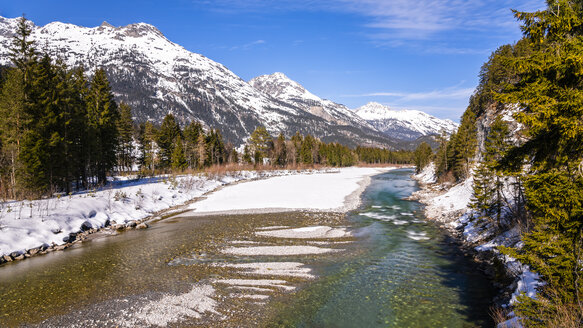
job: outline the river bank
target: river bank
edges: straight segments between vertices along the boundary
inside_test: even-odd
[[[0,284],[0,326],[55,327],[175,327],[190,326],[213,327],[286,327],[309,326],[345,327],[386,327],[421,326],[475,327],[492,326],[487,310],[492,288],[486,279],[439,228],[425,220],[420,203],[404,199],[417,189],[417,183],[409,178],[411,170],[379,170],[351,169],[343,172],[314,174],[294,197],[292,211],[286,212],[184,216],[176,215],[154,222],[149,229],[125,231],[112,238],[97,234],[96,238],[66,250],[3,266]],[[320,204],[337,211],[306,210],[305,198],[313,185],[326,185],[328,193],[338,193],[334,206]],[[245,195],[253,190],[259,196],[267,179],[223,187],[214,194],[230,193],[245,185]],[[362,187],[364,192],[358,195],[358,208],[348,213],[340,211]],[[298,183],[299,176],[290,176],[285,179],[273,178],[281,188],[294,179]],[[321,182],[333,178],[342,181],[326,184]]]
[[[220,175],[210,175],[163,176],[136,180],[119,180],[105,188],[68,195],[29,201],[14,201],[0,202],[0,264],[24,259],[65,249],[88,239],[90,235],[100,231],[112,234],[125,229],[139,229],[148,228],[147,221],[156,220],[181,206],[207,195],[221,187],[244,181],[263,179],[276,176],[307,175],[318,173],[338,173],[341,169],[322,169],[318,170],[243,171],[230,172]]]
[[[292,206],[291,212],[272,214],[222,215],[189,217],[175,216],[154,222],[149,229],[142,231],[126,231],[113,238],[102,236],[62,252],[54,252],[44,257],[34,257],[24,263],[13,263],[2,267],[3,278],[0,282],[0,298],[4,300],[0,312],[0,325],[38,324],[43,327],[116,325],[128,327],[145,326],[168,326],[184,320],[196,320],[203,325],[218,321],[224,326],[254,325],[247,322],[261,318],[262,305],[270,298],[292,292],[315,277],[315,273],[304,264],[316,261],[331,261],[338,256],[349,256],[348,248],[355,238],[346,225],[343,209],[349,203],[354,206],[371,175],[382,173],[390,169],[367,169],[353,168],[324,172],[312,172],[298,191],[293,201],[286,200]],[[336,211],[328,212],[306,208],[304,191],[314,187],[314,183],[328,187],[324,192],[336,194],[337,206]],[[245,185],[254,190],[266,180],[256,180],[222,187],[215,194],[230,193],[229,189]],[[289,175],[284,179],[278,179],[278,185],[283,188],[290,180],[297,180],[297,176]],[[340,181],[332,184],[321,184],[329,175]],[[25,309],[39,309],[31,313]],[[342,185],[351,187],[338,189]]]
[[[528,267],[522,264],[515,259],[502,254],[497,250],[497,246],[516,247],[521,243],[521,228],[516,226],[500,231],[487,221],[473,220],[471,216],[475,215],[470,207],[472,192],[473,176],[457,184],[445,183],[437,183],[434,173],[434,167],[432,163],[419,173],[411,176],[421,185],[421,189],[410,197],[426,205],[424,211],[427,218],[436,222],[450,233],[458,242],[461,248],[479,264],[479,268],[492,279],[494,285],[498,290],[497,296],[493,300],[495,307],[493,311],[500,328],[521,326],[511,309],[520,294],[535,298],[536,288],[539,284],[538,275],[530,271]]]

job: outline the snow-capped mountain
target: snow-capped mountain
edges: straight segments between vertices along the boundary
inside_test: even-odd
[[[99,67],[105,68],[117,101],[124,101],[132,106],[135,118],[139,121],[149,120],[160,122],[167,113],[172,113],[182,122],[200,120],[207,126],[220,128],[227,140],[240,144],[259,124],[265,125],[271,134],[275,135],[281,132],[289,136],[296,132],[309,133],[326,141],[336,141],[351,145],[360,144],[390,145],[391,141],[383,135],[371,129],[363,132],[358,126],[347,125],[313,114],[297,106],[277,99],[256,89],[222,65],[199,54],[193,53],[170,41],[154,26],[143,23],[132,24],[118,28],[104,22],[100,27],[88,28],[54,21],[42,27],[34,26],[31,38],[36,41],[37,49],[64,60],[69,67],[83,65],[91,75]],[[0,65],[10,65],[8,49],[16,29],[17,19],[0,18]]]
[[[249,84],[255,88],[278,99],[302,109],[307,112],[320,117],[330,122],[341,125],[346,125],[359,126],[369,130],[373,127],[345,106],[331,101],[322,99],[307,90],[297,82],[290,79],[284,73],[277,72],[270,75],[263,75],[250,80]]]
[[[434,134],[438,134],[444,131],[449,135],[457,129],[458,124],[448,119],[440,119],[423,112],[415,110],[392,110],[388,107],[375,102],[371,102],[355,110],[355,113],[367,121],[378,130],[391,137],[406,140],[413,140],[417,138]]]

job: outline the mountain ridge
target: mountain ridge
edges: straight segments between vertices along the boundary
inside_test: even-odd
[[[449,135],[457,129],[458,124],[448,119],[440,119],[421,111],[413,110],[393,110],[388,107],[376,102],[370,102],[354,110],[355,113],[367,121],[378,130],[390,136],[400,139],[410,141],[422,137],[440,133],[444,131]]]
[[[296,133],[311,134],[326,142],[336,141],[351,146],[361,145],[386,147],[394,149],[403,147],[401,141],[380,132],[371,124],[343,105],[322,99],[306,90],[303,86],[280,73],[263,76],[276,78],[276,85],[285,84],[284,93],[278,93],[260,86],[262,77],[246,82],[222,64],[214,61],[200,54],[192,52],[166,38],[163,33],[154,26],[146,23],[137,23],[116,27],[106,22],[96,27],[84,27],[62,22],[52,22],[42,26],[36,26],[30,22],[32,29],[31,39],[35,41],[38,49],[64,61],[70,67],[84,66],[90,76],[99,67],[106,71],[116,100],[128,103],[133,109],[134,117],[139,121],[151,121],[160,123],[166,114],[171,113],[182,123],[198,120],[208,127],[218,127],[228,141],[238,144],[242,144],[257,126],[264,125],[273,136],[283,132],[288,137]],[[10,65],[8,49],[19,18],[0,18],[0,65]]]

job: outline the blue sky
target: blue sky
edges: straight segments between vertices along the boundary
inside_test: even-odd
[[[96,26],[105,21],[117,26],[140,22],[154,24],[172,41],[221,63],[246,80],[259,75],[281,71],[318,96],[356,108],[370,101],[376,101],[390,106],[395,109],[418,109],[439,117],[458,121],[478,80],[480,68],[492,51],[502,44],[515,42],[522,36],[509,8],[530,11],[544,8],[544,0],[414,0],[217,0],[117,1],[103,0],[99,1],[31,0],[22,1],[2,0],[0,4],[0,16],[15,17],[24,14],[37,25],[58,21],[90,27]]]

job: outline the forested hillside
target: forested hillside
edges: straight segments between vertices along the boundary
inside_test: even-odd
[[[479,86],[461,120],[461,126],[449,140],[443,139],[435,158],[437,175],[441,181],[459,182],[469,178],[473,178],[473,191],[470,224],[495,236],[512,229],[521,230],[521,242],[511,247],[499,247],[499,251],[519,260],[539,275],[543,283],[538,285],[536,297],[519,296],[514,309],[523,325],[530,327],[580,327],[583,323],[583,98],[583,5],[582,1],[548,0],[546,10],[534,12],[515,12],[515,16],[522,24],[523,38],[514,44],[502,46],[492,54],[488,62],[482,67]],[[428,160],[419,160],[420,165],[427,164]]]

